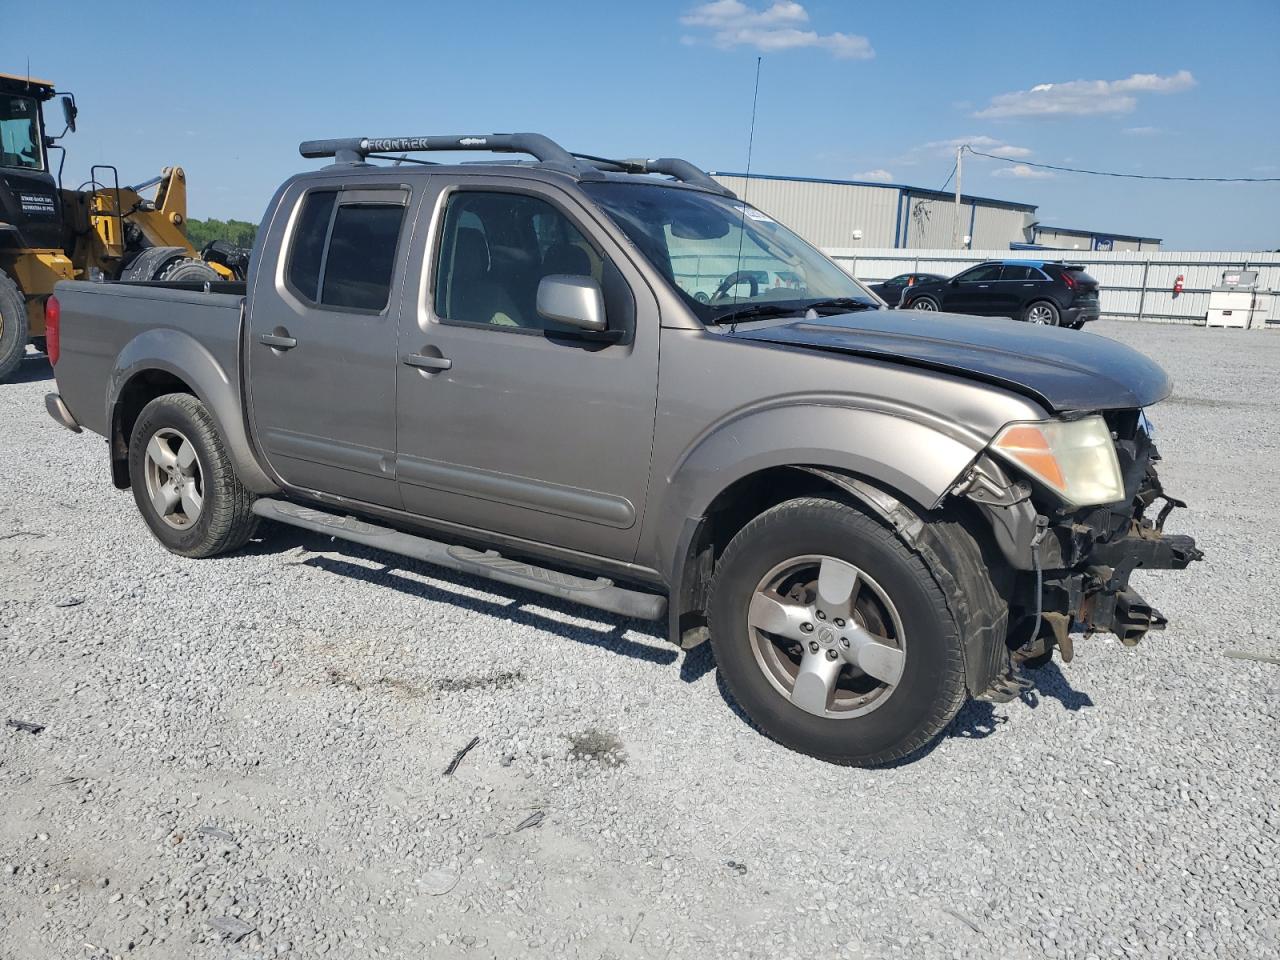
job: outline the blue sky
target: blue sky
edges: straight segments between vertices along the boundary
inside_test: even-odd
[[[256,220],[279,180],[306,166],[296,147],[305,138],[538,130],[574,149],[606,155],[678,155],[709,169],[740,170],[745,166],[754,61],[763,56],[753,170],[770,174],[877,179],[939,188],[954,162],[948,143],[960,138],[1014,158],[1127,172],[1197,176],[1280,176],[1280,55],[1280,2],[1237,2],[908,3],[748,0],[706,2],[498,2],[222,3],[131,3],[121,30],[101,30],[100,6],[65,1],[54,18],[40,3],[7,3],[0,43],[0,72],[30,72],[74,91],[81,106],[80,130],[68,139],[67,182],[79,183],[92,162],[114,162],[126,183],[146,179],[166,164],[180,163],[189,171],[191,215]],[[1046,223],[1163,237],[1171,249],[1280,249],[1280,184],[1174,184],[1053,175],[974,158],[965,167],[965,191],[1035,203]]]

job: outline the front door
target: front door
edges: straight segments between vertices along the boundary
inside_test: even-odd
[[[1001,264],[981,264],[960,275],[948,284],[944,297],[943,310],[965,314],[987,315],[993,313],[993,300],[1001,271]]]
[[[259,252],[265,262],[282,264],[276,272],[261,271],[253,290],[246,342],[247,386],[255,433],[269,465],[286,484],[386,506],[399,506],[394,470],[399,283],[403,270],[402,236],[408,236],[409,190],[397,183],[361,184],[359,188],[300,185],[294,195],[285,197],[279,215],[291,218],[285,231],[274,231],[269,248]]]
[[[400,336],[398,478],[405,509],[426,517],[624,561],[634,557],[648,484],[657,390],[658,315],[656,302],[639,272],[591,213],[568,193],[550,185],[480,175],[433,178],[420,215],[412,257],[423,266],[415,303],[403,310]],[[609,331],[586,335],[540,317],[536,307],[538,281],[549,275],[589,276],[603,288]]]

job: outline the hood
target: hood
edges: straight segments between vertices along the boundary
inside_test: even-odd
[[[803,319],[739,327],[735,337],[853,355],[924,367],[985,381],[1033,398],[1055,413],[1082,412],[1146,407],[1168,397],[1172,385],[1162,368],[1144,355],[1108,338],[1073,330],[1031,325],[1005,319],[905,310],[875,310],[811,319]]]

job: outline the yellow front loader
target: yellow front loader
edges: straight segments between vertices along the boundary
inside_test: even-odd
[[[49,164],[49,150],[63,150],[58,141],[75,129],[76,109],[73,95],[57,91],[52,83],[0,73],[0,383],[19,365],[29,340],[43,350],[44,305],[56,282],[61,279],[154,280],[199,282],[237,279],[239,262],[224,256],[221,263],[205,259],[191,245],[186,234],[186,178],[181,167],[165,167],[159,177],[137,186],[121,186],[114,166],[93,166],[90,180],[76,189],[64,189]],[[66,129],[52,137],[45,128],[44,105],[60,97]]]

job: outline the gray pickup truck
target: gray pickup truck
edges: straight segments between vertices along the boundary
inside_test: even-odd
[[[1181,569],[1200,556],[1192,538],[1162,532],[1173,501],[1162,493],[1146,409],[1171,391],[1165,373],[1142,355],[1105,338],[982,318],[886,310],[882,301],[793,233],[682,159],[610,160],[571,153],[538,134],[309,141],[301,153],[336,162],[289,179],[269,203],[244,284],[60,282],[47,307],[58,391],[46,404],[59,423],[105,436],[114,485],[132,489],[143,519],[163,546],[183,557],[207,557],[244,546],[263,517],[631,617],[666,620],[671,641],[688,648],[709,639],[727,689],[759,728],[789,747],[835,762],[868,765],[899,761],[933,742],[969,696],[1008,701],[1029,685],[1021,669],[1073,654],[1073,633],[1110,631],[1130,645],[1165,622],[1128,584],[1134,568]],[[406,154],[457,149],[530,154],[534,161],[433,164]]]

